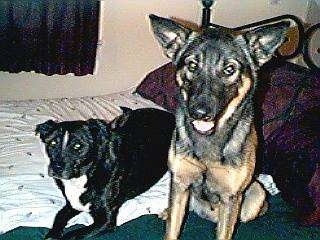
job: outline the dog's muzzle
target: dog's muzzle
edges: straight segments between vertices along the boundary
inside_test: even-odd
[[[205,101],[199,101],[199,99],[197,99],[196,103],[192,104],[189,105],[189,109],[190,115],[194,120],[191,123],[194,129],[199,133],[205,135],[209,135],[213,133],[215,129],[215,119],[217,111],[217,104],[215,100],[216,99],[210,99],[210,106],[206,105]]]

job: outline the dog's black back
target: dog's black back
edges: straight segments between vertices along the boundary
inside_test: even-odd
[[[167,112],[155,109],[142,109],[134,110],[122,108],[125,113],[110,123],[96,119],[91,119],[87,121],[68,121],[57,123],[51,120],[37,126],[36,132],[40,133],[40,138],[44,142],[50,162],[48,168],[49,175],[53,177],[66,198],[66,206],[57,214],[53,227],[46,236],[49,237],[60,238],[63,230],[68,220],[82,211],[88,211],[94,219],[94,224],[88,227],[62,235],[64,239],[80,238],[86,235],[93,235],[102,230],[114,229],[116,222],[116,218],[119,208],[126,200],[134,197],[145,191],[158,181],[167,170],[167,156],[173,130],[175,126],[175,120],[173,115]],[[81,193],[69,193],[74,185],[69,183],[75,180],[84,184],[78,188]],[[72,199],[78,194],[78,199]]]
[[[125,124],[120,124],[115,130],[121,139],[121,143],[119,151],[119,157],[120,165],[127,171],[123,174],[128,175],[125,187],[126,195],[130,197],[130,189],[132,189],[133,194],[144,191],[150,187],[150,183],[155,183],[167,170],[167,159],[168,151],[173,130],[175,125],[173,115],[167,112],[149,108],[150,109],[140,109],[136,110],[126,118]]]

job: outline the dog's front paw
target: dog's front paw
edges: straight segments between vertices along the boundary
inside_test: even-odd
[[[177,238],[170,238],[165,236],[164,240],[180,240]]]
[[[44,240],[60,240],[61,238],[61,234],[53,233],[49,230],[49,232],[45,235]]]
[[[44,240],[60,240],[61,238],[61,236],[55,235],[51,235],[47,234],[44,238]]]

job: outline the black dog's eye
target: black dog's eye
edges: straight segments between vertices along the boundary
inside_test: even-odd
[[[75,143],[73,146],[74,151],[75,150],[78,150],[82,148],[82,145],[79,143]]]
[[[53,140],[49,142],[49,144],[52,148],[53,147],[57,145],[57,141],[55,140]]]
[[[198,68],[198,63],[193,61],[190,61],[187,66],[188,70],[188,71],[193,72],[195,72]]]
[[[234,74],[235,74],[236,70],[237,72],[237,67],[234,63],[230,63],[228,64],[224,67],[223,72],[226,76],[230,76]]]

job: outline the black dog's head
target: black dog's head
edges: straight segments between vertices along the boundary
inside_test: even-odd
[[[50,160],[48,168],[48,173],[50,177],[66,179],[77,178],[87,173],[89,168],[105,168],[112,169],[115,162],[115,152],[118,144],[114,139],[115,137],[108,124],[101,120],[91,119],[87,121],[67,121],[58,123],[50,120],[36,126],[36,130],[45,146],[46,152]]]
[[[240,33],[232,32],[229,30],[211,27],[200,32],[196,32],[182,26],[171,20],[150,15],[152,29],[157,39],[164,50],[165,54],[173,61],[177,68],[177,82],[180,87],[180,91],[182,98],[182,104],[185,104],[188,116],[193,120],[192,124],[198,132],[206,134],[211,133],[216,126],[223,125],[226,120],[241,103],[245,96],[254,91],[256,74],[257,69],[271,58],[273,54],[283,41],[285,37],[285,31],[289,26],[289,22],[281,22]]]

